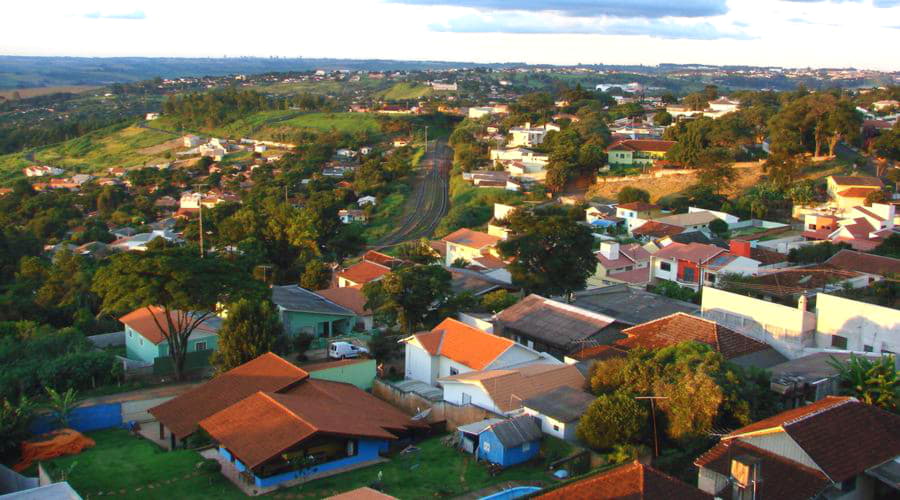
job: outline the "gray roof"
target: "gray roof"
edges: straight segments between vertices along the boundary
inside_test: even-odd
[[[307,312],[327,314],[346,315],[356,315],[353,311],[337,304],[315,293],[295,285],[272,286],[272,301],[277,305],[286,310],[300,312]]]
[[[494,433],[503,446],[508,448],[521,445],[525,443],[541,439],[542,432],[534,417],[526,415],[521,415],[499,423],[490,426],[490,430]]]
[[[449,270],[451,274],[451,288],[454,293],[470,292],[476,295],[481,295],[500,288],[507,289],[513,288],[510,284],[504,282],[469,269],[451,268]]]
[[[851,356],[849,352],[819,352],[781,363],[769,368],[773,381],[786,378],[800,379],[806,382],[810,382],[833,377],[838,375],[838,371],[830,365],[829,361],[832,357],[843,363],[847,362]],[[857,353],[857,357],[866,357],[872,360],[877,360],[881,355],[873,353],[861,354]]]
[[[491,418],[480,421],[460,426],[457,429],[458,431],[469,434],[479,434],[488,428],[493,425],[504,421],[504,419],[496,418]]]
[[[0,494],[0,498],[7,500],[81,500],[82,497],[66,482],[53,483],[46,485],[4,494]]]
[[[774,366],[785,362],[788,358],[783,355],[775,349],[771,347],[769,348],[754,352],[741,356],[730,359],[729,361],[737,365],[744,367],[755,367],[761,369],[769,369]]]
[[[581,309],[576,305],[562,303],[531,294],[512,306],[495,315],[495,326],[500,325],[500,332],[508,328],[555,346],[568,347],[574,342],[582,341],[595,336],[602,330],[615,322],[615,318],[605,314],[598,314],[594,311]]]
[[[564,423],[578,420],[587,410],[591,403],[595,400],[594,396],[586,392],[567,386],[562,386],[523,401],[523,406]]]
[[[573,305],[591,311],[614,317],[619,322],[631,325],[636,325],[657,319],[679,312],[695,315],[699,314],[700,309],[698,305],[669,298],[622,284],[587,291],[577,292]]]

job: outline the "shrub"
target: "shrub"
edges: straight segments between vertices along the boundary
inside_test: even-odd
[[[615,445],[626,444],[641,434],[647,421],[648,411],[628,394],[620,390],[612,394],[599,396],[590,406],[578,425],[577,431],[578,437],[594,449],[608,449]]]
[[[617,196],[617,201],[621,204],[634,202],[638,201],[648,203],[650,200],[650,196],[647,191],[631,186],[626,186],[620,190]]]
[[[197,463],[197,468],[200,472],[207,473],[221,473],[221,464],[218,460],[214,459],[206,459],[202,461]]]
[[[293,348],[298,354],[298,359],[305,359],[305,353],[309,350],[311,345],[315,338],[313,335],[307,333],[301,332],[293,339]]]

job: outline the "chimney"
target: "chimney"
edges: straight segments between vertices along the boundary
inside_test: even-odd
[[[751,244],[749,241],[739,240],[732,240],[729,242],[730,246],[730,252],[735,255],[749,258],[751,254]]]
[[[799,298],[798,299],[798,309],[801,311],[805,312],[807,311],[808,303],[808,298],[805,294],[801,294]]]
[[[747,455],[743,455],[732,459],[731,466],[732,500],[757,500],[759,484],[762,481],[761,476],[761,459],[757,457]]]
[[[605,241],[601,243],[600,250],[601,255],[608,259],[613,260],[617,260],[619,257],[619,244],[620,243],[616,242]]]

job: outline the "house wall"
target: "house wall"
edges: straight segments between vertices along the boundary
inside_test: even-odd
[[[435,385],[437,367],[433,362],[432,356],[428,352],[409,341],[405,343],[405,378],[424,382],[430,385]]]
[[[160,356],[160,348],[145,338],[129,326],[125,324],[126,348],[126,357],[129,359],[143,361],[151,364],[155,358]],[[163,355],[167,355],[166,351]]]
[[[778,455],[789,459],[817,470],[822,470],[812,459],[789,435],[784,432],[774,432],[772,433],[738,438],[743,441]]]
[[[895,353],[900,352],[900,311],[893,309],[860,302],[822,293],[818,293],[816,303],[817,324],[816,329],[816,345],[821,348],[832,348],[833,337],[838,335],[847,339],[847,350],[868,351],[878,353],[889,351]]]
[[[540,422],[542,432],[555,437],[569,441],[575,441],[577,438],[577,428],[579,419],[568,423],[559,421],[549,416],[544,415],[537,411],[527,407],[523,407],[523,413],[537,418]]]
[[[522,463],[534,457],[540,451],[540,442],[538,441],[525,443],[521,445],[507,448],[503,445],[492,431],[488,430],[479,434],[479,441],[478,458],[506,467]]]
[[[791,359],[795,359],[802,356],[804,347],[813,347],[815,343],[814,333],[816,326],[816,317],[814,313],[705,286],[702,293],[701,315],[743,334],[772,346],[783,355]]]
[[[443,382],[444,394],[444,401],[457,405],[461,405],[470,404],[497,414],[505,414],[495,404],[488,394],[478,385],[454,381],[452,382]],[[464,395],[468,396],[468,400],[464,400]]]
[[[514,344],[484,369],[495,369],[504,368],[516,365],[520,365],[538,361],[545,362],[547,361],[541,357],[539,353],[519,344]]]
[[[314,379],[348,383],[367,391],[371,390],[376,374],[376,359],[367,359],[353,363],[323,369],[310,372],[310,378]]]
[[[372,392],[375,396],[385,401],[411,415],[417,414],[427,409],[431,410],[425,418],[428,423],[444,422],[448,430],[454,430],[460,426],[484,420],[490,418],[500,418],[502,415],[471,405],[459,405],[446,401],[431,401],[420,395],[413,392],[405,392],[390,384],[380,380],[375,380]]]
[[[655,257],[651,257],[652,265],[652,271],[651,269],[652,278],[672,281],[676,281],[678,270],[678,263],[674,260],[663,259]],[[668,263],[670,267],[670,271],[666,271],[661,268],[663,263]]]
[[[285,310],[279,307],[280,314],[286,335],[293,337],[302,332],[310,333],[316,336],[327,336],[328,329],[327,324],[331,324],[331,336],[344,335],[350,332],[356,321],[356,315],[331,315],[316,313],[292,311]]]
[[[697,485],[699,489],[711,495],[714,495],[730,485],[729,478],[710,469],[700,467],[698,471],[698,480]]]
[[[482,256],[481,249],[479,249],[447,242],[447,255],[445,265],[450,266],[454,260],[461,258],[471,262],[473,260]]]
[[[471,367],[448,358],[444,356],[438,356],[436,360],[437,362],[437,378],[445,377],[453,375],[455,373],[451,373],[451,369],[455,370],[457,374],[467,373],[473,371]],[[433,381],[432,385],[434,385]]]

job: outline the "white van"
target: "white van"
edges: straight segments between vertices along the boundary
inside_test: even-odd
[[[348,342],[338,341],[340,342],[334,342],[330,344],[329,353],[329,357],[337,359],[354,358],[358,357],[362,354],[368,354],[368,348],[360,347]]]

